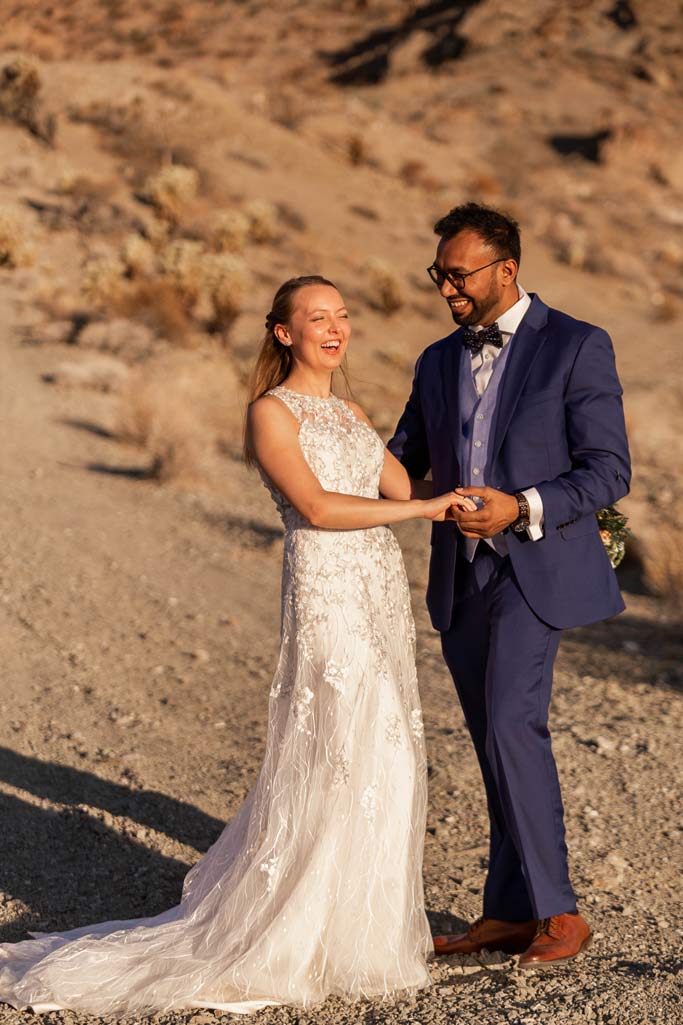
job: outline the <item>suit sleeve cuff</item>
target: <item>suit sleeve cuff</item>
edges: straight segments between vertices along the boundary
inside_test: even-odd
[[[544,535],[544,516],[543,503],[540,495],[537,489],[532,487],[522,492],[526,498],[529,504],[530,518],[530,522],[527,528],[527,534],[532,541],[540,540]]]

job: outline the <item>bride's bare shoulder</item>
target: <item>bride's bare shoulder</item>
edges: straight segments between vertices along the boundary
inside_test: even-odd
[[[253,429],[270,425],[276,426],[289,424],[293,422],[296,424],[296,419],[288,406],[275,395],[266,393],[249,404],[247,411],[247,422]]]

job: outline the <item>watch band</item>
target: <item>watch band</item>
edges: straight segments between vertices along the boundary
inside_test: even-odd
[[[515,497],[518,503],[519,513],[518,517],[512,522],[511,527],[513,531],[520,533],[526,530],[530,524],[530,506],[527,498],[522,492],[515,493]]]

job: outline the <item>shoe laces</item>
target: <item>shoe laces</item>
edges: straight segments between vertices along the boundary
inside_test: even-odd
[[[547,935],[553,938],[558,938],[558,933],[554,930],[559,916],[553,916],[551,917],[539,920],[536,931],[535,938],[541,935]]]

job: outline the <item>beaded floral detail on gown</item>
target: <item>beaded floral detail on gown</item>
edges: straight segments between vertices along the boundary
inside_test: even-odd
[[[393,533],[386,527],[340,531],[313,528],[264,477],[285,527],[280,655],[270,694],[266,752],[258,780],[236,816],[186,878],[180,905],[156,917],[98,924],[63,933],[31,933],[32,940],[0,946],[0,1000],[37,1010],[71,1008],[99,1015],[142,1013],[186,1007],[212,1007],[247,1013],[272,1003],[310,1006],[333,994],[354,998],[385,996],[430,985],[426,962],[431,946],[422,889],[422,856],[426,811],[426,759],[414,656],[414,626],[402,557]],[[303,396],[281,386],[269,392],[285,403],[300,424],[299,443],[310,467],[326,490],[377,498],[384,453],[380,437],[339,399]]]

